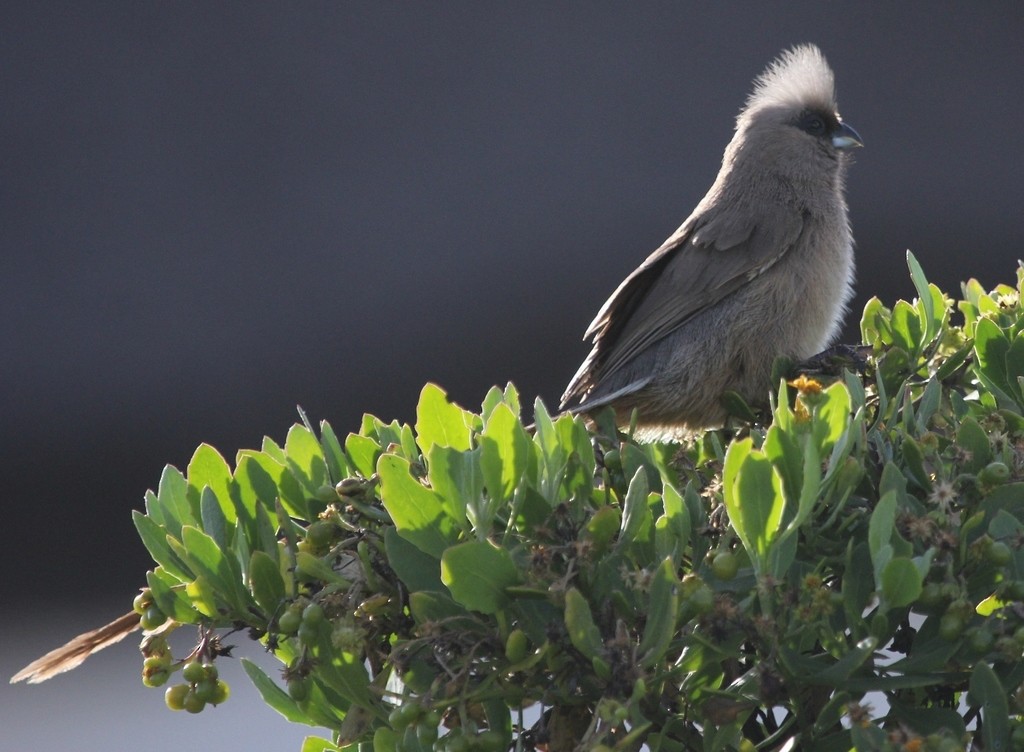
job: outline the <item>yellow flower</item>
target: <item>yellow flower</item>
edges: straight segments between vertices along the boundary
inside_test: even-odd
[[[802,374],[795,379],[788,382],[789,386],[795,388],[803,395],[816,395],[821,393],[822,389],[822,385],[813,378],[808,378],[806,375]]]

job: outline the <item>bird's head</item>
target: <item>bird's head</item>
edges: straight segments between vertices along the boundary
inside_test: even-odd
[[[737,130],[731,146],[736,148],[738,158],[741,153],[767,169],[812,175],[833,172],[829,167],[842,165],[848,151],[863,144],[859,134],[840,117],[836,100],[834,75],[823,55],[815,45],[799,45],[786,51],[755,80],[754,89],[737,119]],[[824,173],[817,171],[817,167],[826,168]]]

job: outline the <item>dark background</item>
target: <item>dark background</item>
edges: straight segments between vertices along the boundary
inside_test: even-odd
[[[869,297],[912,296],[903,252],[912,247],[931,279],[953,294],[963,278],[1012,283],[1021,246],[1021,131],[1024,120],[1024,7],[1021,3],[825,3],[815,0],[772,4],[506,4],[7,2],[0,9],[0,400],[4,539],[0,593],[4,617],[0,672],[7,676],[40,651],[127,608],[149,562],[129,520],[166,462],[184,467],[198,442],[211,442],[229,458],[267,434],[282,441],[299,405],[345,434],[365,412],[410,421],[421,384],[434,379],[466,406],[477,406],[490,385],[514,381],[528,402],[537,394],[552,406],[587,349],[579,337],[610,290],[684,219],[711,183],[752,80],[785,46],[818,42],[836,70],[842,114],[866,139],[847,182],[858,255],[857,297],[847,318],[845,340],[855,339],[860,309]],[[240,700],[194,720],[163,712],[161,698],[138,685],[129,645],[41,688],[4,688],[0,740],[5,748],[119,748],[136,701],[154,712],[147,749],[173,749],[179,733],[220,726],[218,748],[288,748],[286,724],[254,701]],[[54,724],[31,714],[84,706],[79,722]],[[244,712],[270,718],[272,743],[254,720],[225,728],[222,720]],[[225,746],[244,727],[257,741]],[[109,605],[107,614],[82,607],[87,600]]]

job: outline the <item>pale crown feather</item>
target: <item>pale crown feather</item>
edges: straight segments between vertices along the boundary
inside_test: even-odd
[[[834,75],[819,47],[805,43],[784,52],[754,81],[754,89],[748,100],[743,114],[764,108],[775,107],[800,109],[810,107],[831,111],[836,109]]]

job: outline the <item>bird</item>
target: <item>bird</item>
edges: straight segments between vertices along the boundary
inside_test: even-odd
[[[561,396],[561,408],[583,415],[611,405],[620,426],[635,421],[638,438],[680,438],[724,423],[728,415],[721,396],[732,390],[751,404],[764,404],[770,389],[772,362],[782,355],[798,363],[821,352],[836,336],[853,289],[854,265],[853,241],[845,194],[845,175],[852,150],[863,145],[862,137],[839,116],[833,72],[818,46],[804,43],[785,50],[754,80],[753,89],[736,120],[734,134],[724,153],[721,168],[709,191],[681,226],[619,285],[598,312],[583,338],[592,340],[592,348]]]

